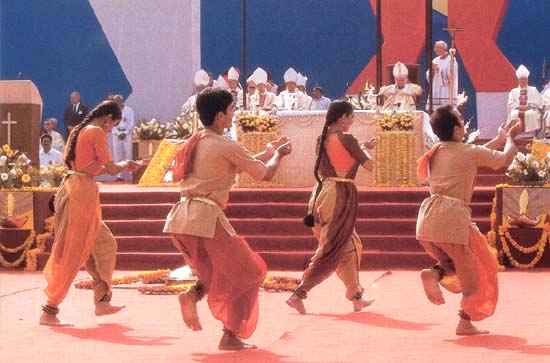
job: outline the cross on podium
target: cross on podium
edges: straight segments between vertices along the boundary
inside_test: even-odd
[[[11,120],[11,112],[8,112],[7,116],[7,120],[2,120],[0,124],[7,125],[7,144],[11,146],[11,125],[13,125],[17,124],[17,121],[13,120]]]

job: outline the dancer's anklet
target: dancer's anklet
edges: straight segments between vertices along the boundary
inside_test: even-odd
[[[58,309],[60,308],[50,306],[48,305],[43,305],[42,307],[42,311],[50,315],[54,315],[54,316],[58,314],[60,310]]]
[[[458,315],[461,319],[470,321],[471,320],[470,316],[461,309],[460,309],[458,313]]]

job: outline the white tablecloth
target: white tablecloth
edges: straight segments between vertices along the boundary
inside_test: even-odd
[[[321,133],[324,124],[326,111],[279,111],[277,114],[280,133],[289,137],[293,144],[293,153],[282,161],[280,168],[281,177],[280,182],[287,187],[312,187],[315,183],[313,172],[315,161],[315,146],[317,138]],[[364,141],[376,136],[376,121],[374,117],[378,114],[374,111],[355,111],[354,122],[349,131],[360,141]],[[430,147],[432,142],[431,137],[427,137],[431,132],[428,115],[420,110],[415,112],[414,130],[417,135],[417,155],[421,156],[426,149],[426,142]],[[366,172],[361,166],[356,179],[356,185],[362,186],[375,184],[374,172]],[[376,148],[370,154],[376,158]],[[429,129],[425,135],[426,124]]]

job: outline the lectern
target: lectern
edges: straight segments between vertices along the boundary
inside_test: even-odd
[[[6,143],[10,145],[12,149],[17,149],[25,152],[34,164],[39,165],[40,126],[42,114],[43,102],[39,92],[35,84],[29,80],[13,80],[9,81],[0,81],[0,147]]]

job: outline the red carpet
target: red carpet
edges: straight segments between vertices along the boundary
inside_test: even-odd
[[[128,307],[116,315],[98,318],[93,315],[92,292],[72,289],[61,307],[61,317],[77,324],[71,328],[48,328],[37,324],[43,299],[44,278],[38,273],[0,272],[0,361],[33,363],[82,362],[191,362],[214,363],[246,362],[257,363],[283,362],[288,363],[424,362],[431,363],[478,362],[487,363],[550,362],[550,339],[548,332],[550,291],[546,286],[550,276],[550,270],[538,270],[530,272],[513,271],[500,273],[501,298],[495,315],[479,324],[493,333],[487,336],[459,337],[454,334],[460,297],[446,293],[447,304],[439,307],[429,304],[423,293],[417,271],[396,271],[368,293],[376,298],[375,303],[363,313],[352,313],[350,303],[345,300],[342,283],[334,275],[310,293],[305,305],[311,313],[305,316],[297,315],[284,304],[287,293],[260,292],[260,318],[257,331],[249,341],[258,345],[260,350],[244,352],[221,352],[216,349],[221,333],[221,325],[212,318],[204,301],[198,307],[204,330],[194,333],[186,329],[180,318],[176,296],[144,296],[133,290],[114,289],[113,301],[126,303]],[[364,285],[380,275],[381,271],[367,271],[360,274]],[[297,273],[279,273],[298,277]],[[88,278],[83,271],[78,278]],[[115,276],[127,273],[116,271]]]
[[[270,269],[293,270],[303,270],[307,265],[317,245],[309,229],[302,224],[311,189],[283,189],[232,189],[226,212],[237,232],[246,238],[254,250],[260,253]],[[165,219],[172,205],[179,198],[177,188],[139,188],[134,185],[116,184],[104,184],[100,186],[103,215],[105,220],[113,232],[119,244],[117,269],[144,270],[163,268],[174,268],[182,265],[182,258],[176,251],[167,235],[162,232]],[[363,268],[419,268],[430,263],[430,259],[423,251],[415,239],[415,229],[417,213],[421,202],[429,193],[426,187],[409,188],[361,188],[359,194],[359,216],[356,226],[364,245]],[[483,233],[489,230],[489,219],[495,187],[479,186],[475,192],[472,207],[474,220],[478,223]],[[501,178],[496,172],[480,170],[480,182],[494,182],[496,178]],[[43,266],[49,254],[44,252],[39,258],[39,267]]]

